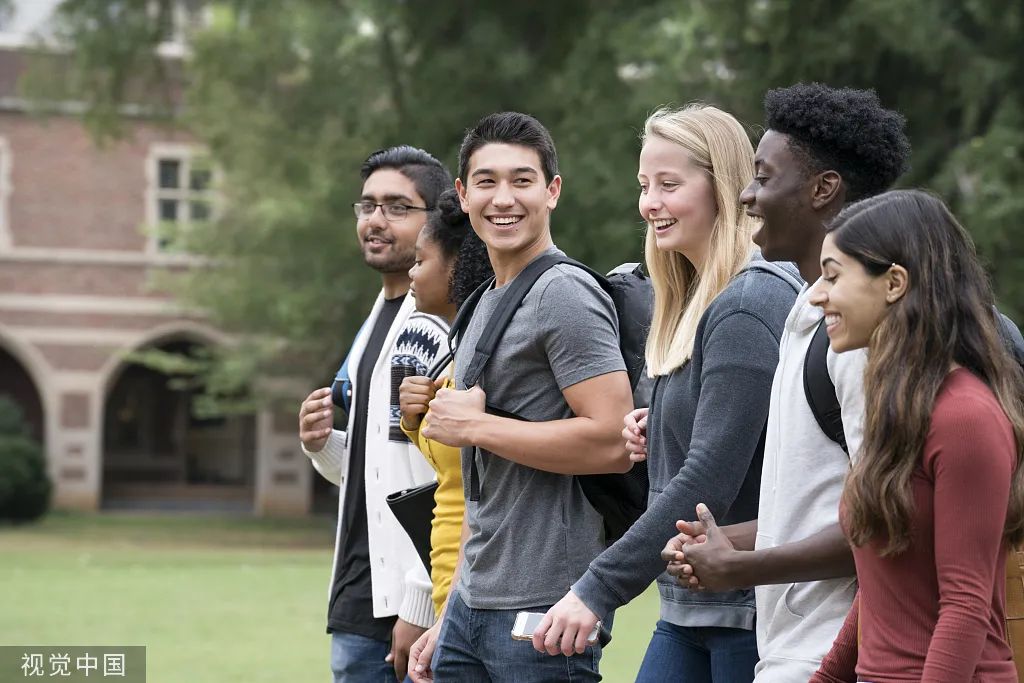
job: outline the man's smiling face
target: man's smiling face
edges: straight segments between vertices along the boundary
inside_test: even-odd
[[[415,246],[417,238],[426,220],[427,211],[410,211],[402,220],[392,221],[385,219],[382,208],[377,207],[372,214],[357,220],[357,234],[364,261],[372,268],[382,273],[404,272],[411,268],[415,260]],[[425,208],[425,202],[416,190],[413,181],[395,169],[385,168],[373,172],[364,183],[360,200],[381,204],[393,203]]]
[[[549,228],[549,214],[556,207],[562,179],[557,175],[549,183],[545,179],[539,154],[532,148],[515,144],[489,143],[474,151],[467,166],[466,178],[457,180],[457,185],[463,209],[468,215],[475,231],[491,251],[517,253],[544,238]]]

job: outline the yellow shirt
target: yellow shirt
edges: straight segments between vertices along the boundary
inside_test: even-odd
[[[435,506],[431,532],[431,566],[432,598],[435,608],[435,613],[439,613],[447,597],[457,562],[465,506],[461,470],[461,449],[445,445],[421,436],[419,428],[409,429],[403,419],[401,423],[402,430],[418,448],[437,473],[438,487],[435,492]],[[447,378],[444,388],[455,388],[452,379]],[[420,426],[429,418],[429,409]]]

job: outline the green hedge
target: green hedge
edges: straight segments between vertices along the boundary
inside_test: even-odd
[[[42,516],[48,509],[52,487],[46,471],[45,457],[41,445],[29,435],[22,412],[18,406],[6,396],[0,396],[0,519],[19,521],[31,520]]]

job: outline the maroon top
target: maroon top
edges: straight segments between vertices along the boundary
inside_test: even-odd
[[[937,394],[922,457],[912,477],[914,508],[910,548],[899,555],[882,558],[877,542],[853,549],[860,589],[846,622],[812,682],[869,681],[874,683],[933,682],[1017,683],[1017,677],[1005,630],[1005,560],[1007,549],[1003,536],[1011,476],[1017,456],[1012,427],[991,390],[969,370],[958,369],[950,373]]]

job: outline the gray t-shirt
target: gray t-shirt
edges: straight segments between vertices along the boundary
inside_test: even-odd
[[[471,534],[466,544],[459,588],[466,605],[476,609],[516,609],[545,606],[557,602],[586,570],[590,561],[604,549],[602,518],[587,501],[575,477],[542,471],[512,462],[483,449],[463,449],[462,468],[466,501],[466,516]],[[486,392],[488,404],[531,421],[548,421],[573,417],[561,390],[596,376],[626,369],[618,345],[617,318],[611,299],[587,272],[570,265],[558,265],[543,273],[522,302],[484,371],[479,386]],[[505,289],[488,290],[481,298],[455,354],[455,376],[459,389],[466,388],[463,379],[477,341]],[[469,500],[470,456],[475,452],[480,478],[479,502]],[[530,429],[530,422],[523,422],[521,429]],[[561,253],[552,247],[547,253]]]

